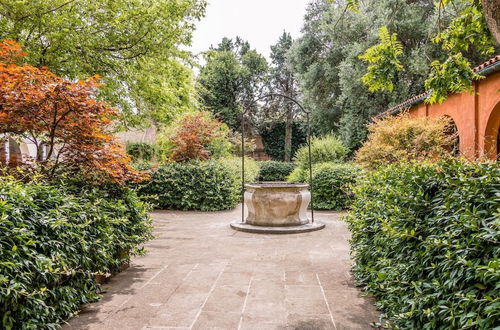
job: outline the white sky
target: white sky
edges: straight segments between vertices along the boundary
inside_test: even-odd
[[[237,35],[250,43],[252,49],[256,49],[261,54],[269,58],[270,46],[276,43],[279,37],[285,30],[291,34],[293,38],[297,38],[300,34],[306,7],[309,0],[209,0],[205,17],[199,22],[193,36],[191,51],[195,54],[208,50],[211,45],[216,46],[224,36],[234,39]]]

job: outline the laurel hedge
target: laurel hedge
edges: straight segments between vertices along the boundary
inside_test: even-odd
[[[291,162],[271,161],[263,161],[259,162],[260,168],[259,177],[259,181],[286,181],[287,178],[295,168],[296,164]]]
[[[355,200],[347,219],[352,235],[352,252],[355,262],[353,271],[358,282],[378,298],[377,305],[384,312],[394,327],[404,329],[492,329],[499,325],[500,311],[500,163],[483,163],[477,164],[453,160],[436,164],[408,163],[386,166],[368,173],[359,180],[355,190]]]
[[[138,252],[137,246],[151,237],[151,223],[148,213],[148,207],[142,203],[131,189],[117,186],[97,187],[86,185],[73,186],[51,185],[40,182],[24,183],[9,177],[0,177],[0,329],[58,329],[58,324],[75,314],[81,305],[98,299],[100,290],[96,282],[96,274],[114,272],[120,269],[121,264],[128,262],[129,257],[126,251]]]
[[[314,208],[325,210],[342,210],[348,208],[352,201],[352,186],[360,172],[360,167],[349,163],[340,163],[327,162],[312,165],[312,187]],[[309,173],[309,169],[296,168],[289,176],[287,182],[299,182],[310,183]]]
[[[151,179],[138,185],[137,191],[141,197],[161,209],[186,210],[214,211],[232,209],[241,201],[241,160],[237,156],[228,158],[214,159],[203,161],[175,162],[169,162],[161,164],[155,169],[150,168]],[[257,179],[259,171],[258,163],[248,157],[245,162],[245,182],[252,182]],[[143,164],[141,169],[145,168]]]

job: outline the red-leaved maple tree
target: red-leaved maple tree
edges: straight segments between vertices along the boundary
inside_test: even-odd
[[[183,117],[177,130],[171,140],[174,145],[174,147],[170,158],[174,161],[180,162],[192,160],[205,160],[210,157],[210,153],[206,148],[213,140],[222,135],[221,131],[222,123],[218,121],[208,117],[203,113],[199,113],[194,115],[187,115]]]
[[[26,164],[37,164],[45,174],[51,176],[59,170],[70,171],[82,171],[88,175],[119,183],[129,180],[138,180],[141,175],[130,166],[130,159],[120,144],[108,133],[112,118],[118,115],[117,111],[104,102],[97,101],[94,96],[99,86],[99,76],[94,76],[82,81],[73,82],[58,76],[47,69],[19,63],[26,54],[22,52],[21,46],[13,41],[7,40],[0,43],[0,134],[18,137],[31,141],[37,150],[35,159],[26,160]]]

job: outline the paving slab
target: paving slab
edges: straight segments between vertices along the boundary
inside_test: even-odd
[[[155,239],[146,244],[147,254],[133,259],[130,268],[112,278],[103,286],[106,291],[101,301],[84,307],[80,313],[63,326],[64,330],[191,329],[319,330],[334,329],[371,329],[370,323],[378,321],[379,313],[373,306],[373,300],[367,297],[355,286],[350,270],[351,264],[348,241],[350,236],[346,225],[341,219],[341,212],[315,212],[316,219],[326,224],[325,229],[315,232],[286,235],[259,234],[236,231],[230,228],[230,224],[240,218],[241,208],[230,211],[218,212],[196,212],[156,211],[152,213],[155,225]]]

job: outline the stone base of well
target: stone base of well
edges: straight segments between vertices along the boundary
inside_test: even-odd
[[[323,229],[325,226],[325,224],[320,222],[309,223],[301,225],[293,226],[279,226],[281,227],[273,226],[260,226],[252,225],[247,223],[239,222],[235,222],[231,223],[231,228],[238,231],[253,233],[272,234],[285,234],[302,233],[314,231]]]
[[[235,230],[252,233],[273,234],[286,234],[301,233],[319,230],[324,228],[325,224],[318,222],[311,223],[307,213],[308,206],[311,200],[311,195],[308,184],[299,183],[277,182],[261,182],[245,185],[244,201],[248,214],[244,222],[235,222],[231,223],[231,227]]]

